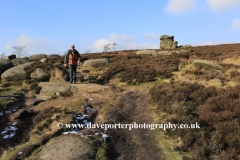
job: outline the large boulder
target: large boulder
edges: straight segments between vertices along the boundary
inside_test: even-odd
[[[47,58],[46,54],[37,54],[29,56],[29,61],[38,61],[44,58]]]
[[[76,160],[76,159],[80,160],[84,160],[93,159],[96,153],[96,147],[95,147],[86,141],[83,140],[76,136],[63,136],[54,141],[47,143],[43,148],[38,154],[39,158],[43,160],[51,160],[55,159],[60,160]]]
[[[48,55],[47,58],[56,58],[61,57],[57,54],[50,54],[52,55]]]
[[[216,63],[210,61],[199,59],[195,59],[193,62],[193,66],[197,68],[201,68],[205,66],[206,66],[220,70],[223,70],[223,67],[220,65]]]
[[[84,62],[83,67],[87,67],[91,66],[96,63],[104,63],[104,62],[108,63],[111,61],[107,58],[98,58],[100,59],[95,59],[87,60]]]
[[[32,79],[43,80],[47,79],[48,77],[47,72],[46,74],[42,68],[37,68],[37,69],[33,71],[30,75]]]
[[[160,49],[174,49],[178,47],[178,42],[176,41],[174,41],[174,36],[172,36],[162,35],[160,38],[161,42],[160,40]]]
[[[139,54],[152,55],[158,55],[156,51],[154,50],[141,50],[139,51],[135,54]]]
[[[11,68],[7,70],[1,75],[1,79],[4,81],[13,81],[24,80],[25,78],[26,70],[25,72],[24,67],[29,66],[30,66],[30,64],[34,63],[32,62],[27,62],[29,63],[22,64]],[[10,62],[12,63],[11,60]]]
[[[161,37],[160,35],[160,40],[172,40],[173,41],[174,40],[174,36],[172,36],[162,35]]]
[[[65,69],[58,66],[54,66],[50,71],[51,75],[50,81],[53,81],[58,80],[62,81],[66,80],[66,82],[69,78],[69,72]]]
[[[15,53],[14,55],[7,56],[3,59],[6,59],[11,60],[16,58],[16,57]]]
[[[171,48],[173,44],[173,40],[163,40],[165,41],[161,41],[160,44],[160,48],[163,49],[171,49]]]
[[[12,60],[11,60],[14,66],[19,66],[17,65],[28,63],[29,61],[27,59],[23,58],[16,58]]]
[[[0,59],[0,76],[1,76],[3,72],[4,74],[4,72],[12,67],[14,67],[13,64],[10,60],[4,59]]]
[[[72,92],[76,92],[79,90],[73,85],[68,83],[56,82],[41,82],[37,85],[43,88],[41,89],[40,94],[43,95],[53,95],[57,93],[58,92],[63,92],[67,90],[70,90]]]

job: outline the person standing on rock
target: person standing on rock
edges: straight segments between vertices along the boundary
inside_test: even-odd
[[[69,72],[70,79],[70,83],[74,82],[72,83],[76,84],[76,77],[77,61],[79,65],[80,63],[81,57],[78,51],[76,50],[74,45],[72,43],[71,48],[72,49],[68,50],[68,51],[66,55],[65,54],[64,66],[66,66],[66,64],[69,60],[69,64],[70,74]]]

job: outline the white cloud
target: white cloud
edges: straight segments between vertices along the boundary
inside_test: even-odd
[[[201,42],[197,42],[192,45],[195,46],[199,46],[212,45],[225,44],[238,43],[235,41],[230,41],[232,42],[224,41],[212,41],[214,42],[208,41],[199,41]]]
[[[5,49],[10,49],[10,46],[23,45],[27,46],[25,50],[31,55],[34,54],[44,53],[45,54],[51,54],[55,53],[64,52],[61,50],[64,50],[64,42],[62,41],[55,41],[51,39],[44,37],[30,37],[30,36],[26,34],[22,34],[15,38],[16,39],[10,38],[5,38],[5,44],[6,42]]]
[[[118,35],[115,33],[111,33],[109,36],[109,40],[118,42],[119,41],[127,41],[134,40],[134,36],[130,36],[126,34]]]
[[[90,50],[94,50],[103,51],[104,47],[102,47],[108,44],[111,44],[111,46],[113,42],[106,39],[100,39],[96,41],[95,41],[92,47],[91,45],[89,48]]]
[[[233,24],[231,28],[236,29],[240,29],[240,19],[237,19],[233,21]]]
[[[170,13],[172,13],[177,14],[182,13],[196,9],[196,0],[169,0],[167,6],[165,8],[165,12]]]
[[[113,33],[109,35],[109,40],[107,39],[100,39],[95,41],[92,46],[88,47],[92,52],[102,52],[104,48],[103,47],[104,45],[111,44],[109,47],[111,48],[110,50],[112,50],[112,48],[113,42],[114,44],[117,40],[118,41],[117,45],[114,47],[116,51],[117,50],[122,50],[139,49],[159,49],[159,45],[151,45],[144,43],[138,43],[133,40],[134,36],[129,36],[125,34],[120,36],[116,34]]]
[[[159,37],[161,36],[155,35],[156,34],[151,32],[149,33],[143,33],[143,37],[146,39],[149,39],[155,41],[159,41]]]
[[[7,44],[5,45],[5,49],[11,49],[11,46]]]
[[[206,0],[206,1],[212,10],[216,11],[220,11],[231,8],[240,6],[240,0]]]
[[[121,48],[123,48],[123,50],[132,49],[158,49],[161,47],[158,45],[151,45],[144,43],[130,42],[132,43],[125,44],[121,44]]]

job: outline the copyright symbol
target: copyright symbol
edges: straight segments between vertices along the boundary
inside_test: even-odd
[[[56,124],[57,128],[62,128],[63,127],[63,123],[61,122],[59,122]]]

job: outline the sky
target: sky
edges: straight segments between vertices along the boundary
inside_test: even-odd
[[[114,50],[147,49],[160,49],[160,41],[159,37],[162,35],[170,35],[174,36],[174,40],[178,41],[178,45],[193,45],[191,46],[240,43],[240,0],[120,0],[116,1],[110,0],[76,0],[72,1],[62,0],[43,0],[39,1],[27,0],[0,0],[0,54],[4,53],[9,56],[14,51],[12,47],[22,45],[26,46],[25,50],[29,55],[42,53],[47,54],[58,54],[63,55],[66,51],[70,49],[71,44],[75,44],[75,48],[81,55],[89,51],[92,53],[98,52],[102,52],[104,45],[110,44],[110,51],[113,51],[113,42],[117,44],[114,48]]]

